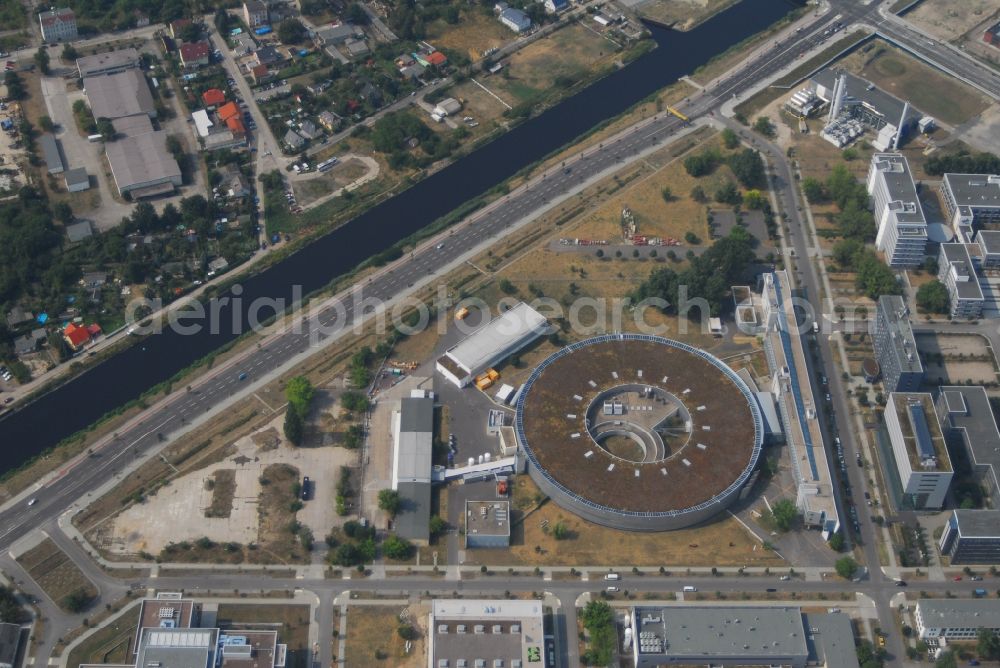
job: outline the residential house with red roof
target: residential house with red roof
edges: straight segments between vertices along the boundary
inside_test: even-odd
[[[207,106],[215,106],[217,107],[225,103],[225,93],[219,89],[213,88],[205,91],[202,95],[203,102]]]
[[[194,68],[204,66],[209,64],[209,55],[211,50],[209,44],[203,40],[198,42],[184,43],[179,47],[179,53],[182,65],[186,68]]]
[[[75,351],[79,350],[101,333],[101,327],[95,323],[87,326],[77,325],[71,322],[65,329],[63,333],[64,339],[71,349]]]

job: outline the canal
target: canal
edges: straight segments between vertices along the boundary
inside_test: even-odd
[[[300,286],[304,295],[323,287],[364,260],[415,232],[596,126],[692,71],[723,51],[773,24],[796,6],[794,0],[744,0],[687,33],[649,27],[659,47],[499,138],[313,242],[281,262],[242,282],[241,309],[257,297],[291,300],[293,286]],[[149,337],[49,393],[0,420],[0,471],[10,470],[90,424],[237,337],[239,333],[224,326],[220,331],[183,335],[169,331]],[[246,322],[229,308],[223,308],[220,323]]]

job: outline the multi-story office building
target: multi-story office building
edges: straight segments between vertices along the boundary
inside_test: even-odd
[[[985,599],[925,599],[917,602],[914,615],[918,637],[932,647],[938,647],[942,639],[948,642],[963,641],[968,642],[975,641],[980,630],[985,628],[1000,633],[1000,601]]]
[[[987,224],[1000,224],[1000,175],[956,174],[947,173],[943,176],[941,189],[947,214],[954,230],[960,241],[972,241],[975,232]]]
[[[973,319],[981,317],[985,299],[966,244],[962,243],[944,243],[940,245],[938,278],[948,289],[950,300],[950,317],[955,318]]]
[[[55,8],[42,12],[38,15],[43,41],[48,43],[75,40],[78,36],[76,19],[74,11],[69,8]]]
[[[876,153],[872,157],[867,179],[867,191],[872,198],[877,226],[876,247],[885,253],[887,262],[894,267],[917,266],[923,262],[928,238],[927,225],[906,158],[898,153]]]
[[[914,509],[937,509],[942,507],[954,472],[931,395],[927,393],[890,393],[884,414],[904,503]]]
[[[915,341],[908,317],[909,313],[902,297],[885,295],[878,300],[873,333],[873,341],[876,358],[880,366],[885,389],[889,392],[913,392],[919,389],[924,377],[924,370],[918,355]]]
[[[942,553],[951,557],[951,564],[1000,563],[1000,510],[996,509],[1000,496],[1000,433],[984,386],[941,386],[937,401],[937,410],[947,438],[954,446],[963,448],[979,484],[987,493],[987,509],[954,511],[942,534],[939,544]]]

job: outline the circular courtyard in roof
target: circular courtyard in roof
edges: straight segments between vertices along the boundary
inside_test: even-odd
[[[762,446],[763,422],[755,400],[745,383],[722,361],[703,351],[669,339],[639,334],[615,334],[588,339],[571,345],[550,356],[531,374],[517,402],[516,430],[533,481],[559,505],[588,520],[615,528],[643,531],[660,531],[686,527],[708,520],[735,500],[756,466]]]

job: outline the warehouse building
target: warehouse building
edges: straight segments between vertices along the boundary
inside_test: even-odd
[[[808,665],[829,668],[858,668],[851,618],[841,613],[821,614],[805,614],[797,607],[731,606],[716,607],[684,606],[639,606],[632,608],[624,639],[635,668],[652,668],[665,665],[691,665],[736,666],[753,665],[802,667]]]
[[[465,500],[465,545],[466,549],[481,548],[503,548],[510,546],[510,503],[506,500],[476,501]]]
[[[428,668],[553,668],[545,652],[544,615],[542,602],[537,600],[435,599],[427,625]]]
[[[401,399],[399,409],[392,415],[393,447],[392,488],[400,494],[401,507],[395,518],[395,531],[401,537],[425,545],[429,540],[429,524],[431,504],[432,442],[433,437],[434,407],[433,398],[422,390],[414,390],[409,397]]]
[[[98,119],[102,118],[113,119],[142,114],[154,119],[157,114],[152,95],[144,75],[140,69],[131,69],[108,75],[89,76],[84,79],[84,87],[94,118]]]
[[[130,69],[137,68],[140,61],[138,52],[133,47],[119,50],[97,54],[80,58],[76,61],[79,77],[84,78],[94,76],[112,74]]]
[[[890,484],[900,508],[928,509],[938,509],[942,507],[953,476],[953,470],[944,437],[931,395],[927,393],[889,393],[884,416],[891,446],[900,488]]]
[[[873,335],[873,344],[877,361],[881,369],[884,387],[887,392],[910,392],[919,390],[924,378],[924,369],[918,354],[907,307],[902,298],[898,296],[883,295],[878,300]]]
[[[182,185],[182,173],[176,161],[166,149],[167,134],[161,130],[124,138],[107,144],[105,150],[115,183],[121,195],[128,193],[135,199],[172,193],[178,187]]]
[[[977,319],[982,315],[985,298],[972,262],[967,245],[963,243],[942,243],[940,247],[938,264],[939,268],[938,278],[947,288],[950,300],[950,317],[954,319]]]
[[[915,267],[923,263],[928,236],[927,225],[906,158],[899,153],[875,153],[872,157],[867,179],[867,190],[873,201],[875,218],[877,226],[876,247],[885,253],[887,263],[893,267]]]
[[[983,510],[957,510],[952,513],[939,541],[940,553],[951,556],[951,564],[1000,564],[1000,510],[995,509],[1000,499],[1000,433],[985,388],[981,386],[941,386],[937,401],[937,410],[949,441],[955,446],[963,448],[982,489],[986,490],[992,508]]]
[[[980,629],[988,629],[1000,634],[1000,603],[994,600],[982,599],[922,599],[917,602],[914,615],[918,637],[933,649],[937,647],[943,642],[975,642]]]
[[[945,209],[958,240],[968,242],[973,240],[975,234],[985,226],[1000,224],[1000,175],[960,174],[946,173],[942,179],[941,191],[945,204]]]
[[[470,384],[477,375],[514,354],[546,333],[548,326],[547,319],[523,301],[484,325],[447,351],[436,361],[436,368],[445,378],[459,387],[464,387]]]
[[[47,170],[50,175],[60,174],[64,172],[65,168],[59,146],[58,142],[54,136],[50,133],[44,133],[40,136],[39,140]]]

